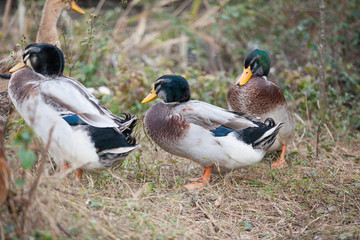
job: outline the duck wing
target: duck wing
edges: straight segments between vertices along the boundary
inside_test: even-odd
[[[206,129],[211,130],[215,129],[221,126],[234,130],[238,130],[250,127],[257,127],[259,126],[252,121],[253,118],[249,117],[242,113],[232,112],[222,108],[200,101],[192,100],[185,103],[179,105],[175,107],[174,113],[182,116],[187,122],[199,125]]]
[[[125,127],[123,123],[125,119],[122,118],[113,114],[79,82],[71,78],[63,77],[58,77],[54,79],[47,79],[40,82],[40,89],[41,95],[45,101],[63,107],[62,111],[70,112],[78,115],[81,120],[92,126],[101,128],[108,127],[120,128]]]

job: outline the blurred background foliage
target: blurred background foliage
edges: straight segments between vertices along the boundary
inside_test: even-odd
[[[319,100],[320,62],[319,57],[320,25],[319,1],[259,0],[240,1],[234,0],[140,0],[124,1],[109,0],[101,1],[83,0],[77,2],[87,13],[84,17],[65,10],[58,24],[61,44],[66,57],[66,74],[95,89],[105,86],[111,90],[111,95],[99,93],[98,97],[115,113],[128,112],[142,116],[151,104],[141,105],[140,102],[151,88],[151,84],[161,75],[171,73],[183,75],[189,80],[192,90],[192,98],[209,102],[226,108],[226,94],[238,75],[242,72],[244,58],[248,52],[255,48],[263,49],[269,54],[272,67],[268,79],[278,84],[284,93],[295,119],[300,123],[316,124],[319,119]],[[359,56],[360,40],[359,1],[334,0],[325,2],[326,25],[326,49],[325,64],[328,108],[326,117],[333,128],[349,133],[355,129],[360,130],[360,60]],[[26,21],[22,23],[18,21],[19,4],[13,4],[12,13],[6,31],[1,33],[0,55],[5,56],[11,51],[22,48],[35,40],[44,1],[22,1],[26,9]],[[20,24],[24,25],[22,34],[18,29]]]

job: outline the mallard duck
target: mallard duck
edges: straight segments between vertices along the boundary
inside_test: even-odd
[[[275,124],[273,120],[269,118],[263,123],[254,121],[240,113],[231,112],[219,107],[200,101],[194,100],[190,100],[190,89],[186,79],[177,75],[165,75],[156,80],[151,92],[141,103],[146,103],[158,98],[165,100],[152,106],[146,113],[144,121],[145,128],[148,134],[154,142],[167,152],[175,155],[193,160],[204,167],[203,176],[192,183],[185,186],[186,188],[191,189],[203,187],[210,179],[210,172],[216,172],[225,173],[240,168],[252,165],[258,163],[263,157],[266,151],[274,142],[277,134],[281,127],[282,123]]]
[[[74,0],[46,0],[43,8],[40,22],[39,29],[37,33],[36,42],[39,43],[47,43],[55,45],[59,41],[59,36],[57,30],[57,23],[61,13],[64,8],[71,7],[71,9],[81,14],[85,13],[75,2]],[[8,64],[14,60],[12,56],[8,56],[0,61],[0,74],[6,74],[8,74],[10,69],[16,65],[17,63],[21,61],[21,56],[22,51],[18,51],[16,55],[20,57],[16,58],[13,64]],[[3,78],[8,78],[4,75]]]
[[[268,118],[272,118],[276,122],[283,122],[284,124],[279,133],[274,144],[267,150],[270,152],[281,149],[282,151],[279,159],[271,166],[280,168],[286,166],[285,158],[285,153],[287,146],[292,140],[294,136],[294,126],[290,116],[285,98],[280,88],[273,83],[267,80],[267,76],[270,70],[270,61],[268,55],[262,50],[255,49],[247,55],[245,59],[243,73],[236,79],[236,83],[232,87],[228,93],[227,98],[229,109],[235,111],[245,112],[253,116],[258,116],[262,120]]]
[[[37,42],[43,42],[53,44],[57,43],[59,37],[57,34],[57,29],[56,27],[58,19],[62,11],[65,7],[70,6],[75,11],[84,14],[84,11],[75,4],[75,1],[71,0],[46,0],[45,4],[43,8],[42,15],[37,36]],[[9,55],[0,61],[0,70],[1,78],[6,79],[10,79],[10,75],[2,75],[5,74],[9,74],[9,70],[21,61],[22,50],[21,50],[16,53],[18,57],[14,59]],[[5,92],[8,87],[8,81],[2,81],[0,84],[0,93]],[[0,104],[8,106],[10,105],[10,101],[7,96],[5,98],[1,99]],[[0,115],[6,116],[3,110],[7,111],[10,109],[5,107],[0,110]],[[12,65],[10,63],[13,61]]]
[[[27,123],[42,140],[45,145],[49,145],[48,150],[58,167],[70,163],[74,168],[78,168],[78,177],[81,181],[82,169],[93,169],[111,167],[125,158],[130,152],[139,147],[131,134],[137,119],[125,113],[125,118],[114,115],[79,82],[72,78],[63,76],[64,64],[64,56],[60,49],[50,44],[31,44],[24,49],[23,62],[11,69],[12,75],[9,84],[9,95],[15,107]]]

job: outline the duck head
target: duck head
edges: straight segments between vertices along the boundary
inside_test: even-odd
[[[255,49],[246,56],[244,63],[244,68],[242,73],[236,80],[236,84],[241,86],[242,85],[246,84],[249,79],[253,76],[264,77],[262,76],[267,76],[270,70],[270,60],[266,52],[258,49]]]
[[[85,14],[85,12],[78,6],[74,0],[70,0],[72,1],[69,1],[71,6],[71,9],[81,14]]]
[[[70,9],[81,14],[85,14],[85,12],[76,4],[75,0],[46,0],[45,2],[44,9],[48,10],[49,12],[48,14],[54,14],[54,11],[60,11],[65,8],[68,9]],[[44,13],[46,14],[48,13]]]
[[[27,46],[24,51],[23,56],[23,62],[21,62],[8,71],[12,73],[26,66],[30,68],[34,71],[45,76],[55,77],[63,74],[64,68],[64,62],[65,64],[64,56],[61,50],[55,46],[50,44],[44,43],[35,43]]]
[[[142,104],[149,102],[158,98],[163,99],[165,103],[180,102],[185,102],[190,100],[190,88],[188,83],[186,79],[181,76],[177,75],[164,75],[157,79],[151,91],[146,98],[142,99]]]

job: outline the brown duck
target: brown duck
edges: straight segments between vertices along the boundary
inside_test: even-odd
[[[243,73],[236,79],[236,83],[232,87],[228,93],[227,98],[229,109],[239,112],[245,112],[252,116],[259,116],[261,122],[267,118],[272,118],[276,123],[283,122],[284,124],[280,130],[275,142],[267,151],[270,152],[281,149],[282,151],[279,159],[271,166],[280,168],[286,166],[285,158],[284,157],[287,146],[292,140],[294,136],[294,126],[288,110],[287,104],[281,89],[273,83],[267,80],[267,76],[270,70],[270,61],[268,55],[262,50],[255,49],[247,55],[245,59]]]
[[[42,13],[39,30],[37,34],[36,42],[41,43],[48,43],[54,45],[57,43],[59,36],[57,30],[57,22],[63,9],[70,6],[72,10],[82,14],[86,13],[72,0],[68,1],[62,0],[47,0],[43,8]],[[22,51],[18,51],[17,54],[18,57],[15,60],[13,64],[8,64],[14,59],[10,55],[0,61],[0,73],[2,78],[9,78],[11,77],[1,74],[9,74],[9,70],[13,67],[18,63],[21,62]],[[0,84],[0,90],[4,90],[7,86],[3,87]]]
[[[225,109],[200,101],[190,99],[190,88],[188,83],[185,78],[177,75],[165,75],[157,79],[150,94],[141,103],[146,103],[159,98],[164,100],[152,106],[146,113],[144,121],[144,125],[147,132],[153,141],[163,149],[168,152],[175,155],[193,160],[204,167],[203,176],[197,179],[192,179],[192,183],[185,185],[187,189],[192,190],[205,186],[210,179],[211,172],[219,172],[224,173],[245,167],[253,165],[261,161],[267,150],[274,142],[279,131],[281,129],[282,123],[275,124],[273,120],[269,118],[263,123],[253,121],[243,114],[229,111]]]

